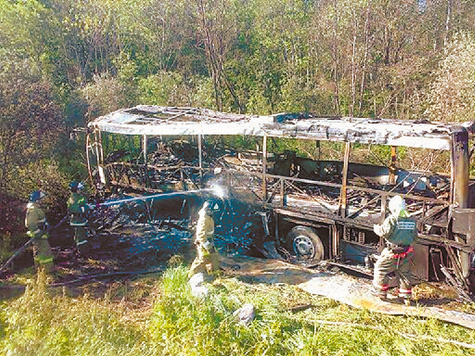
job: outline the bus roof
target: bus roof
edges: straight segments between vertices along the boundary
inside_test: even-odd
[[[279,137],[386,145],[440,149],[446,150],[450,149],[451,134],[464,128],[473,134],[475,123],[469,122],[462,124],[433,123],[426,121],[417,121],[343,117],[344,118],[325,118],[317,117],[311,114],[279,114],[264,116],[224,113],[201,108],[149,106],[141,105],[135,107],[116,111],[104,116],[99,117],[88,124],[89,128],[116,134],[161,136],[172,135],[242,135]]]

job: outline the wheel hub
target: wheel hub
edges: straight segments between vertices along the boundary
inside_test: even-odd
[[[294,238],[293,243],[294,250],[296,254],[301,256],[304,257],[310,258],[314,256],[315,254],[315,247],[312,240],[308,237],[303,235],[299,235]]]

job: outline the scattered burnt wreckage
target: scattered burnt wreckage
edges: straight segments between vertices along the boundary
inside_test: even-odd
[[[244,253],[253,249],[272,255],[278,252],[282,258],[311,267],[324,260],[348,268],[370,271],[371,262],[384,245],[373,231],[373,225],[382,222],[388,214],[386,204],[392,196],[399,194],[406,200],[408,212],[417,219],[419,238],[415,247],[414,274],[422,281],[448,281],[466,298],[472,296],[475,289],[475,186],[470,174],[471,143],[475,129],[475,123],[451,124],[380,119],[346,118],[322,118],[307,114],[281,114],[262,116],[223,113],[204,109],[154,106],[139,106],[100,117],[88,124],[87,157],[90,179],[99,190],[124,191],[142,194],[173,193],[171,199],[148,201],[148,215],[165,211],[193,216],[216,185],[224,188],[228,195],[220,201],[220,216],[217,220],[217,236],[223,250]],[[446,162],[447,171],[443,174],[426,158],[424,169],[402,168],[398,158],[412,150],[434,152]],[[364,157],[354,161],[352,154],[363,146],[380,147],[391,157],[387,164],[368,164]],[[276,150],[276,140],[313,143],[317,153],[303,157],[293,150]],[[226,146],[226,137],[252,138],[259,146],[250,152]],[[336,158],[320,154],[324,143],[340,155]],[[111,142],[128,148],[110,152]]]

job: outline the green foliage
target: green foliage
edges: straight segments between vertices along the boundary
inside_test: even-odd
[[[160,345],[164,353],[172,355],[259,355],[263,354],[298,355],[332,354],[345,355],[423,355],[434,352],[441,355],[448,355],[452,352],[459,354],[469,354],[469,350],[463,351],[454,346],[433,342],[437,337],[445,338],[438,332],[449,331],[438,322],[417,320],[410,322],[405,318],[395,318],[352,309],[332,301],[310,295],[291,287],[266,286],[258,284],[244,284],[232,279],[221,279],[209,286],[211,292],[207,298],[199,298],[192,296],[187,281],[187,269],[179,267],[167,271],[162,279],[161,291],[155,303],[154,310],[150,325],[154,342]],[[256,312],[256,318],[247,326],[238,323],[233,316],[233,312],[246,303],[254,305]],[[415,335],[432,335],[432,341],[410,340],[401,336],[405,333]],[[296,315],[291,312],[292,307],[308,303],[314,307]]]
[[[139,98],[140,102],[147,105],[159,105],[166,106],[170,103],[177,102],[179,106],[186,106],[187,102],[185,96],[181,97],[180,98],[179,87],[183,85],[183,79],[179,73],[164,73],[149,76],[140,81],[141,92],[143,93]]]
[[[244,111],[261,114],[283,111],[311,111],[326,115],[380,116],[406,118],[419,117],[427,102],[420,99],[430,87],[431,75],[439,58],[444,56],[444,41],[458,31],[466,29],[474,12],[467,3],[453,4],[451,17],[447,19],[445,4],[435,2],[423,5],[412,2],[393,4],[386,1],[350,1],[328,2],[257,0],[246,2],[231,0],[197,2],[148,0],[136,3],[125,0],[113,1],[23,1],[1,0],[0,5],[0,51],[6,54],[31,58],[45,76],[49,77],[61,93],[66,87],[74,90],[86,87],[88,101],[92,100],[91,116],[110,108],[143,101],[156,102],[188,103],[231,111]],[[204,82],[203,77],[207,77],[206,97],[196,98],[193,93],[199,93]],[[100,109],[90,86],[106,98]],[[470,62],[447,58],[445,66],[458,62],[470,66]],[[117,98],[110,103],[112,89],[119,94]],[[451,21],[450,32],[445,32],[447,20]],[[453,43],[446,49],[457,53]],[[466,99],[470,95],[462,90],[460,94]]]
[[[135,287],[114,285],[101,297],[69,297],[65,289],[59,294],[47,286],[48,279],[41,272],[34,280],[28,281],[25,293],[17,299],[3,302],[0,314],[0,353],[8,355],[127,355],[373,355],[470,355],[472,350],[452,344],[446,340],[472,343],[475,336],[474,331],[433,320],[377,314],[352,308],[324,298],[310,295],[292,286],[275,286],[249,282],[245,283],[233,278],[219,278],[209,286],[210,292],[206,298],[193,297],[188,282],[188,269],[181,265],[167,270],[159,282],[149,278],[134,282]],[[255,306],[255,319],[247,326],[238,323],[232,314],[246,302]],[[294,313],[292,308],[308,304],[308,309]]]
[[[473,113],[475,109],[475,41],[470,34],[465,33],[461,33],[450,42],[447,47],[446,53],[436,74],[436,81],[432,84],[430,93],[431,103],[428,108],[429,118],[448,122],[469,121],[473,120]]]
[[[141,93],[138,100],[141,104],[149,105],[197,107],[212,107],[212,101],[213,91],[211,82],[208,77],[193,76],[187,79],[178,72],[169,72],[163,71],[139,80],[138,91]]]
[[[8,180],[8,171],[15,165],[24,165],[54,155],[62,172],[75,177],[84,176],[84,166],[75,162],[82,159],[82,135],[74,143],[63,135],[99,116],[117,109],[143,104],[198,106],[234,112],[261,114],[310,111],[323,116],[341,115],[409,119],[429,118],[435,121],[469,121],[475,106],[473,102],[474,54],[472,38],[474,7],[466,1],[444,2],[333,1],[227,0],[214,1],[148,0],[137,2],[126,0],[46,0],[0,0],[0,109],[0,126],[6,135],[0,137],[0,159],[3,170],[0,182]],[[286,147],[307,156],[312,154],[310,149]],[[41,131],[47,136],[38,137],[38,122],[51,129]],[[27,130],[20,127],[25,123],[32,128]],[[33,110],[28,120],[24,114]]]
[[[162,286],[162,292],[155,305],[151,326],[151,332],[155,339],[163,348],[164,353],[174,355],[238,355],[247,350],[248,354],[260,355],[264,352],[271,354],[288,354],[291,350],[280,342],[290,332],[299,328],[301,324],[281,317],[276,309],[278,302],[276,292],[269,295],[249,295],[245,288],[230,294],[229,288],[235,287],[224,285],[209,286],[212,294],[206,298],[193,297],[188,282],[188,270],[182,267],[172,270],[168,270],[163,277]],[[248,327],[238,324],[231,313],[247,302],[251,302],[259,309],[257,319]]]
[[[135,136],[112,134],[103,134],[103,145],[104,151],[114,154],[115,151],[123,152],[120,157],[115,157],[115,161],[133,161],[138,159],[142,153],[141,148],[141,136]],[[108,157],[105,157],[106,162],[107,164]]]
[[[42,160],[51,158],[56,142],[65,128],[62,119],[60,107],[55,103],[51,84],[37,75],[31,66],[31,62],[26,60],[18,62],[4,60],[0,69],[0,161],[1,165],[0,176],[1,188],[8,189],[7,185],[20,183],[11,179],[17,177],[16,172],[31,164],[37,164]]]
[[[133,85],[133,83],[125,83],[118,78],[105,74],[94,77],[94,82],[81,89],[83,95],[89,106],[88,113],[89,120],[95,119],[97,117],[122,108],[132,106],[134,103],[128,95],[131,89],[128,85]]]
[[[123,318],[126,308],[122,305],[113,305],[107,300],[97,301],[88,297],[72,298],[51,295],[46,288],[46,280],[44,275],[40,273],[35,280],[27,288],[23,296],[9,304],[2,313],[5,336],[1,339],[2,351],[7,354],[16,355],[126,355],[143,354],[141,348],[144,335],[131,323]]]
[[[0,3],[0,30],[1,35],[0,39],[0,43],[3,48],[7,47],[14,48],[17,54],[25,57],[30,55],[37,59],[41,56],[43,44],[47,41],[44,36],[47,34],[40,30],[48,30],[48,19],[51,14],[40,2],[33,0],[19,1],[21,2],[2,0]]]
[[[191,102],[193,106],[208,108],[212,108],[213,106],[212,97],[212,93],[213,89],[211,79],[205,76],[196,76],[191,79],[191,87],[193,88],[192,97],[192,102]]]
[[[9,180],[6,184],[7,190],[14,192],[26,202],[30,193],[35,190],[42,189],[48,196],[45,201],[50,209],[58,208],[64,204],[64,198],[68,195],[67,188],[69,184],[68,178],[60,172],[57,162],[53,160],[43,160],[21,167],[17,167],[10,173],[17,178]]]

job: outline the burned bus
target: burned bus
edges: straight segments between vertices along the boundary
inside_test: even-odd
[[[387,202],[393,195],[401,195],[406,200],[408,212],[417,220],[419,236],[415,249],[414,274],[422,281],[448,281],[467,297],[475,289],[475,201],[474,182],[470,177],[470,161],[475,123],[452,124],[418,121],[359,118],[323,118],[309,114],[281,114],[262,116],[223,113],[205,109],[150,106],[137,106],[100,117],[89,123],[87,139],[87,158],[90,177],[95,186],[125,188],[153,193],[194,190],[218,181],[237,199],[254,206],[262,224],[263,241],[272,241],[283,258],[312,267],[324,260],[354,269],[369,265],[383,247],[383,242],[373,231],[373,226],[382,222],[387,215]],[[227,144],[246,139],[254,145],[253,149],[238,149]],[[123,142],[121,150],[108,152],[112,143]],[[408,167],[403,166],[403,160],[410,163]]]

